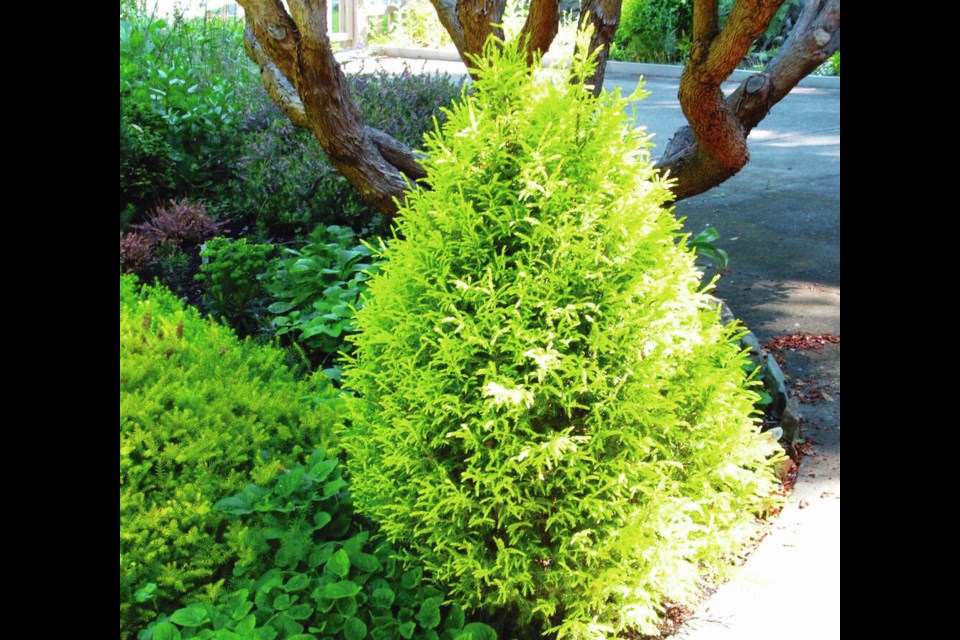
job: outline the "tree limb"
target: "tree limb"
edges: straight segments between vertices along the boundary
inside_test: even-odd
[[[542,56],[546,53],[559,31],[559,0],[531,0],[528,15],[519,35],[520,39],[527,39],[527,62],[531,64],[535,56]]]
[[[840,42],[840,0],[807,0],[797,24],[784,44],[779,55],[768,63],[764,71],[750,76],[728,97],[723,100],[723,110],[734,119],[745,143],[746,136],[766,115],[773,106],[787,95],[792,88],[838,49]],[[702,193],[736,174],[746,163],[749,156],[744,156],[742,164],[722,162],[711,154],[692,128],[693,120],[688,116],[691,126],[682,127],[669,142],[657,168],[675,178],[677,182],[673,191],[677,200]]]
[[[592,78],[588,78],[586,82],[594,87],[594,94],[598,96],[602,88],[609,51],[620,21],[622,0],[581,0],[580,18],[578,28],[582,29],[588,19],[593,28],[589,46],[591,51],[598,50],[598,67]]]
[[[366,126],[352,98],[344,75],[333,55],[326,22],[326,0],[288,0],[289,15],[280,0],[240,0],[247,17],[246,47],[249,54],[260,65],[265,87],[294,124],[310,128],[333,165],[358,191],[362,199],[389,215],[397,211],[397,200],[402,201],[410,183],[400,171],[415,179],[425,175],[412,151],[386,134]]]
[[[260,68],[263,85],[272,99],[295,126],[306,128],[310,126],[298,94],[290,81],[279,69],[266,53],[254,34],[251,25],[247,22],[244,33],[244,44],[247,54]]]
[[[440,22],[450,36],[452,41],[459,53],[461,59],[466,60],[465,55],[468,51],[467,43],[464,36],[464,32],[457,13],[457,0],[429,0],[436,11]]]
[[[466,52],[475,55],[480,55],[489,35],[493,35],[502,41],[504,37],[502,25],[506,0],[457,0],[456,5],[457,16],[461,25],[466,47]]]
[[[770,20],[784,0],[740,0],[735,3],[729,17],[719,33],[715,35],[708,28],[714,24],[713,15],[716,11],[716,0],[697,0],[695,7],[695,23],[701,36],[693,42],[687,64],[681,77],[679,95],[681,107],[692,129],[697,142],[712,158],[729,169],[737,171],[749,161],[745,133],[739,121],[725,101],[720,86],[741,61],[756,37],[766,29]]]
[[[707,0],[709,1],[696,3],[694,6],[693,25],[693,40],[699,40],[712,41],[718,30],[719,21],[718,6],[718,0]]]

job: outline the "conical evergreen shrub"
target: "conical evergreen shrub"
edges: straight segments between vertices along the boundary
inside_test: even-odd
[[[651,168],[648,135],[633,128],[624,108],[634,97],[605,94],[594,98],[588,85],[570,81],[570,72],[527,67],[522,50],[491,42],[476,62],[479,79],[451,111],[444,126],[426,139],[429,189],[411,193],[400,213],[396,236],[381,250],[386,261],[371,282],[369,299],[358,315],[355,354],[348,362],[343,378],[355,395],[351,405],[352,425],[343,437],[357,507],[380,525],[390,539],[420,556],[431,576],[467,605],[561,637],[604,637],[630,627],[642,632],[653,632],[665,601],[682,602],[696,592],[698,577],[721,566],[749,539],[758,513],[777,487],[769,459],[776,455],[772,438],[760,434],[753,407],[756,395],[744,370],[749,365],[736,340],[742,329],[722,324],[677,221],[666,206],[669,186]],[[574,59],[573,78],[589,77],[594,57]]]

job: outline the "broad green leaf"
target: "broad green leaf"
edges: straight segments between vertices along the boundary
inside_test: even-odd
[[[372,592],[370,601],[371,607],[378,609],[387,609],[392,606],[395,599],[395,594],[390,588],[377,588]]]
[[[468,636],[472,640],[497,640],[496,632],[486,624],[473,622],[464,626],[462,632],[457,636],[458,640],[466,640]]]
[[[338,613],[347,617],[353,616],[358,609],[358,605],[356,597],[348,597],[335,600]]]
[[[289,311],[295,307],[294,303],[287,301],[279,301],[275,302],[267,307],[267,312],[274,314],[283,314]]]
[[[369,531],[362,531],[344,542],[344,549],[349,555],[351,559],[362,551],[362,547],[369,537]]]
[[[252,634],[256,627],[256,616],[251,613],[236,624],[235,631],[241,634]]]
[[[289,592],[298,591],[307,588],[310,584],[310,578],[306,574],[296,573],[288,580],[284,586],[285,590]]]
[[[349,484],[343,478],[338,478],[324,484],[323,495],[324,498],[328,498],[338,493],[338,492]]]
[[[310,470],[310,474],[316,482],[325,481],[329,475],[338,467],[338,460],[324,460],[312,466]]]
[[[188,627],[195,627],[203,624],[210,618],[205,605],[193,604],[185,608],[179,609],[170,616],[170,621],[181,626]]]
[[[361,587],[352,581],[347,580],[325,585],[322,590],[322,596],[327,598],[334,599],[344,598],[356,596],[361,590]]]
[[[360,570],[369,573],[379,572],[382,568],[380,561],[373,555],[371,554],[361,552],[351,555],[351,562]]]
[[[165,621],[157,624],[153,629],[152,636],[152,640],[181,640],[182,637],[181,632],[178,628],[169,622]]]
[[[326,543],[311,552],[308,562],[309,566],[313,568],[318,569],[326,563],[332,556],[334,552],[334,544],[330,543]]]
[[[328,513],[324,511],[320,511],[315,513],[313,518],[315,526],[319,529],[321,529],[332,520],[332,516]]]
[[[273,607],[275,611],[282,611],[287,609],[291,606],[292,602],[291,596],[286,593],[281,593],[276,596],[273,603]]]
[[[364,640],[367,635],[367,628],[364,622],[354,617],[350,617],[345,621],[343,628],[343,632],[345,640]]]
[[[314,613],[314,608],[310,604],[304,603],[291,606],[286,612],[293,620],[302,620],[307,619]]]
[[[219,511],[233,515],[245,515],[253,512],[252,507],[241,497],[238,495],[223,499],[214,504],[214,508]]]
[[[289,497],[295,492],[303,486],[306,478],[306,471],[302,466],[298,466],[287,473],[281,475],[277,483],[275,490],[277,494],[283,497]]]
[[[325,569],[331,574],[339,578],[343,578],[348,575],[350,567],[350,561],[348,553],[345,549],[340,549],[326,562]]]
[[[399,628],[399,632],[402,637],[406,640],[410,640],[412,638],[416,625],[413,621],[410,621],[400,624]]]
[[[420,626],[426,629],[433,629],[439,625],[440,621],[440,608],[443,598],[429,598],[422,603],[419,611],[415,618],[420,624]]]
[[[447,630],[461,630],[465,622],[465,615],[463,609],[457,604],[453,604],[451,607],[446,619],[445,628]]]
[[[406,589],[413,589],[418,586],[422,577],[422,568],[417,567],[404,573],[401,578],[401,586]]]

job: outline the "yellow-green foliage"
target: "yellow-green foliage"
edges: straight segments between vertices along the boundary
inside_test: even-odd
[[[265,482],[286,464],[323,445],[335,419],[333,407],[310,399],[324,393],[319,383],[297,382],[284,364],[282,351],[238,340],[229,328],[205,319],[162,287],[139,288],[134,277],[120,276],[120,539],[121,637],[131,637],[160,608],[215,595],[239,552],[238,531],[229,531],[223,515],[212,508],[217,501],[243,488],[249,482]],[[138,603],[136,592],[156,583],[153,599]]]
[[[357,394],[351,405],[352,428],[343,435],[357,508],[379,524],[389,538],[419,554],[432,576],[464,604],[571,638],[605,637],[626,628],[652,633],[663,602],[689,599],[703,570],[716,568],[752,534],[755,516],[777,485],[768,462],[777,445],[760,431],[752,408],[757,398],[743,369],[747,361],[736,341],[741,328],[722,325],[676,219],[665,206],[669,187],[651,170],[648,136],[633,128],[624,110],[631,99],[605,93],[597,99],[582,82],[570,83],[569,71],[528,70],[522,54],[508,44],[502,52],[488,45],[471,94],[453,108],[443,129],[427,138],[429,189],[411,193],[400,213],[397,236],[382,250],[385,260],[357,320],[356,353],[344,371],[344,383]],[[573,76],[586,78],[593,60],[574,60]]]

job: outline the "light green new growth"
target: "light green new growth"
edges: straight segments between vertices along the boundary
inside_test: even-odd
[[[357,320],[356,349],[343,377],[356,396],[351,405],[352,426],[343,437],[357,507],[380,525],[389,538],[421,556],[432,577],[469,607],[488,609],[568,638],[604,638],[626,628],[653,633],[664,602],[689,600],[703,571],[718,570],[755,530],[755,518],[777,487],[769,463],[777,445],[761,434],[752,409],[757,398],[743,370],[748,361],[736,342],[742,328],[722,325],[676,219],[666,207],[669,185],[651,168],[649,136],[633,128],[624,108],[638,96],[592,95],[591,88],[569,78],[588,78],[595,61],[583,55],[564,71],[528,67],[517,45],[489,43],[476,65],[478,79],[440,128],[426,139],[429,190],[412,191],[400,213],[396,235],[382,251],[385,260]]]

